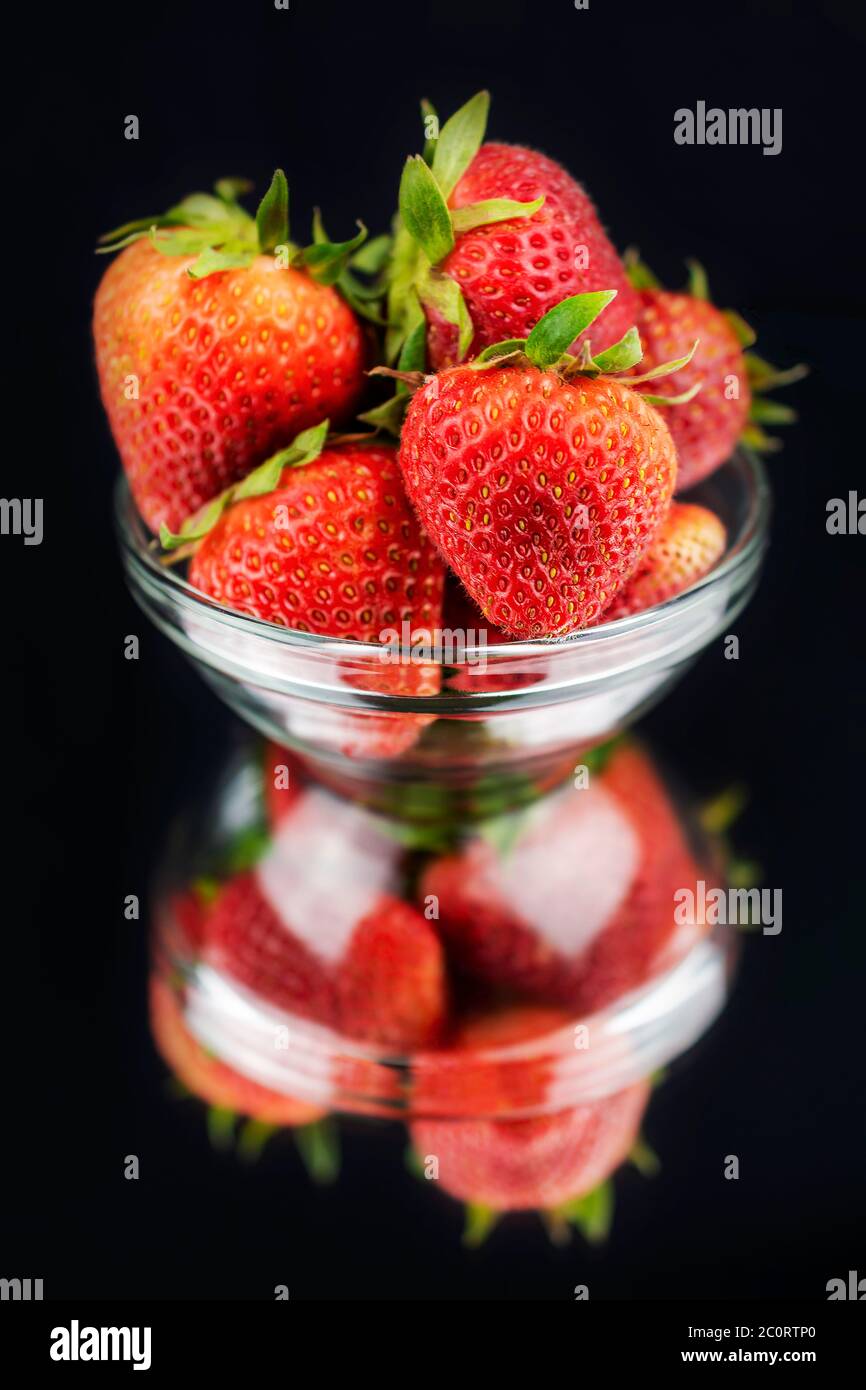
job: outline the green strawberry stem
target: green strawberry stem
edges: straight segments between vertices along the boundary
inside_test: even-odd
[[[190,278],[198,280],[219,272],[249,266],[257,255],[283,255],[286,265],[302,267],[321,284],[336,284],[350,304],[368,317],[378,316],[373,302],[383,297],[384,283],[368,286],[351,274],[349,266],[368,234],[360,222],[358,235],[348,241],[334,243],[327,240],[317,213],[311,246],[299,248],[289,240],[289,189],[284,171],[278,168],[253,218],[237,200],[252,189],[250,181],[236,178],[220,179],[215,186],[215,194],[193,193],[161,215],[129,222],[99,238],[97,253],[114,253],[140,239],[148,238],[156,251],[171,257],[195,257],[187,272]]]
[[[523,362],[542,370],[556,371],[565,381],[580,375],[591,377],[618,375],[636,365],[643,358],[638,329],[631,327],[620,341],[594,356],[588,342],[584,342],[577,358],[567,351],[575,339],[585,332],[616,296],[616,290],[590,292],[566,298],[541,318],[526,339],[508,339],[487,347],[467,365],[473,370],[482,371]],[[636,376],[619,376],[622,384],[633,387],[658,379],[682,369],[691,361],[698,346],[697,339],[687,354]],[[421,369],[407,370],[378,366],[367,374],[394,379],[407,391],[417,390],[431,378]],[[401,422],[404,404],[399,395],[361,418],[379,428],[393,428]],[[653,405],[666,406],[685,403],[698,393],[702,383],[697,382],[678,395],[661,397],[644,393],[644,399]]]
[[[237,1147],[237,1156],[244,1161],[252,1163],[258,1160],[269,1139],[279,1130],[279,1126],[253,1118],[248,1118],[241,1124],[238,1136]]]
[[[629,1161],[637,1168],[641,1175],[647,1178],[654,1178],[661,1170],[661,1162],[657,1155],[643,1136],[639,1134],[629,1154]]]
[[[211,1105],[207,1111],[207,1128],[208,1136],[213,1147],[218,1150],[223,1151],[230,1149],[232,1145],[237,1117],[236,1112],[226,1107]]]
[[[614,1208],[614,1187],[611,1179],[605,1179],[598,1186],[582,1196],[570,1199],[547,1212],[548,1221],[553,1221],[555,1229],[567,1224],[578,1229],[590,1244],[601,1244],[607,1239],[612,1223]]]
[[[454,248],[456,237],[477,227],[534,215],[544,203],[543,197],[525,203],[511,199],[491,199],[457,209],[448,208],[448,199],[477,154],[484,139],[490,103],[489,93],[481,90],[448,119],[435,137],[427,133],[429,121],[437,116],[429,101],[421,104],[426,137],[423,154],[410,156],[403,167],[399,192],[399,215],[387,274],[388,298],[386,357],[392,362],[399,360],[403,346],[417,328],[420,304],[458,329],[458,361],[464,358],[473,338],[474,330],[460,287],[447,276],[437,276],[436,268]]]
[[[336,1120],[330,1115],[321,1120],[292,1129],[298,1151],[310,1178],[318,1185],[330,1185],[338,1179],[340,1168],[340,1155],[339,1132]]]
[[[466,1203],[465,1208],[465,1221],[462,1242],[468,1248],[477,1249],[484,1243],[499,1221],[500,1214],[494,1209],[479,1203]]]
[[[749,419],[741,435],[741,442],[762,454],[777,451],[782,445],[762,429],[763,424],[784,425],[794,423],[797,418],[796,412],[787,406],[762,399],[765,392],[799,381],[808,375],[809,369],[805,364],[798,364],[789,369],[779,370],[755,354],[745,350],[744,358],[751,395]],[[663,289],[659,280],[640,258],[636,248],[630,248],[625,252],[624,261],[629,279],[635,289]],[[695,298],[712,303],[706,270],[696,259],[687,261],[690,276],[686,292]],[[736,310],[726,309],[723,314],[743,349],[750,349],[756,341],[756,333]],[[667,397],[665,401],[647,396],[652,403],[677,404],[682,398]]]
[[[160,543],[165,551],[178,551],[183,548],[184,558],[214,526],[230,503],[247,498],[260,496],[275,490],[285,467],[301,467],[314,461],[321,453],[326,441],[329,423],[326,419],[318,425],[301,432],[290,445],[279,451],[247,475],[240,482],[229,487],[186,520],[178,533],[172,533],[164,523],[160,528]]]

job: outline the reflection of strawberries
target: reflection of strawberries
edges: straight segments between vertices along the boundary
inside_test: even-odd
[[[269,826],[275,830],[296,800],[309,778],[303,765],[293,752],[269,740],[263,750],[263,789],[266,817]]]
[[[204,938],[209,904],[202,894],[193,888],[172,895],[168,902],[165,917],[165,927],[174,949],[182,953],[198,949]]]
[[[420,900],[432,895],[439,901],[440,929],[451,954],[469,973],[532,997],[586,1012],[639,985],[692,938],[697,928],[677,928],[674,921],[674,891],[695,881],[696,871],[668,797],[642,753],[626,747],[582,791],[569,787],[520,814],[500,819],[457,852],[434,861],[421,877]]]
[[[253,872],[239,875],[224,886],[210,913],[205,952],[207,959],[269,1003],[337,1029],[352,1038],[370,1040],[399,1050],[432,1044],[445,1023],[446,999],[443,951],[435,930],[415,908],[401,901],[394,890],[399,846],[380,835],[363,811],[314,787],[301,790],[283,811],[273,842]]]
[[[150,1010],[152,1034],[158,1051],[177,1078],[194,1094],[209,1104],[230,1110],[275,1125],[306,1125],[320,1118],[323,1112],[306,1103],[270,1090],[244,1077],[208,1053],[196,1040],[186,1027],[182,1011],[174,992],[164,981],[154,975],[150,985]]]
[[[575,1107],[555,1114],[512,1120],[464,1119],[419,1119],[409,1126],[413,1145],[421,1160],[438,1160],[438,1177],[444,1189],[461,1200],[484,1205],[498,1211],[552,1207],[591,1191],[621,1163],[634,1144],[649,1094],[649,1084],[641,1082],[595,1103]],[[449,1054],[457,1067],[471,1068],[471,1055],[477,1052],[482,1067],[484,1050],[518,1044],[568,1020],[551,1010],[516,1009],[500,1013],[462,1030]],[[545,1088],[539,1060],[522,1063],[506,1064],[486,1063],[488,1084],[485,1096],[479,1091],[475,1103],[489,1111],[492,1097],[510,1098],[515,1109],[529,1100],[540,1100]]]
[[[570,1015],[559,1009],[532,1004],[502,1008],[471,1015],[462,1020],[448,1047],[416,1055],[413,1061],[413,1086],[412,1109],[414,1114],[475,1117],[530,1111],[545,1104],[563,1043],[571,1047],[572,1036],[561,1031],[570,1027]]]
[[[333,985],[323,965],[304,941],[287,930],[260,890],[253,871],[236,876],[223,887],[210,915],[206,948],[208,958],[262,999],[292,1011],[328,1024],[334,1017]]]

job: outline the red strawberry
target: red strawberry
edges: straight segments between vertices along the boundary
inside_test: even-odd
[[[270,1090],[244,1077],[213,1056],[195,1039],[186,1026],[182,1009],[172,989],[156,975],[150,981],[150,1013],[152,1034],[158,1051],[177,1078],[195,1095],[209,1104],[249,1116],[267,1124],[296,1126],[308,1124],[322,1117],[322,1111],[306,1103]]]
[[[183,954],[198,950],[204,938],[209,907],[209,896],[194,887],[183,891],[172,894],[165,906],[163,917],[165,937],[172,943],[173,949]]]
[[[259,228],[228,191],[223,199],[194,194],[167,218],[174,229],[128,245],[105,273],[95,297],[93,328],[102,400],[140,513],[154,531],[163,523],[176,531],[186,517],[260,463],[295,434],[327,416],[336,423],[351,417],[362,389],[366,350],[360,322],[335,289],[270,254],[280,245],[287,251],[288,228],[285,216]],[[147,236],[136,223],[131,234]],[[231,239],[221,252],[211,249]]]
[[[205,948],[207,958],[264,1000],[292,1012],[329,1024],[335,1020],[334,986],[323,964],[309,944],[297,934],[288,930],[270,902],[263,896],[254,871],[237,875],[223,887],[211,911]]]
[[[283,814],[271,845],[252,872],[238,876],[223,888],[209,915],[205,953],[211,963],[278,1008],[312,1019],[352,1037],[407,1051],[436,1041],[445,1023],[447,1005],[443,953],[435,930],[417,910],[399,899],[395,893],[400,845],[384,837],[364,811],[313,786],[300,793]]]
[[[441,1033],[445,1023],[446,986],[443,955],[434,928],[414,907],[392,896],[380,898],[373,911],[359,921],[336,974],[338,1012],[342,1028],[349,1036],[362,1037],[406,1052],[431,1044]]]
[[[558,1008],[535,1004],[510,1005],[470,1012],[460,1022],[446,1047],[414,1055],[411,1110],[415,1116],[489,1118],[499,1115],[528,1115],[545,1107],[554,1081],[557,1062],[564,1048],[573,1049],[572,1016]]]
[[[275,830],[298,798],[309,779],[305,768],[296,755],[289,750],[269,740],[265,745],[262,756],[263,778],[263,791],[267,821],[271,830]]]
[[[764,398],[761,393],[800,379],[807,371],[802,365],[781,372],[745,349],[754,344],[755,334],[733,310],[721,311],[710,302],[706,275],[700,265],[692,261],[689,293],[664,291],[647,267],[630,254],[629,275],[640,292],[639,328],[647,367],[683,356],[697,339],[698,346],[691,360],[667,377],[657,390],[662,398],[685,393],[700,382],[700,392],[691,399],[671,405],[665,413],[679,455],[678,491],[701,482],[726,460],[741,439],[763,452],[777,446],[761,427],[761,423],[788,424],[797,417],[788,407]]]
[[[689,588],[712,569],[724,553],[727,534],[722,523],[714,513],[698,505],[674,502],[668,515],[638,569],[602,616],[604,622],[636,613],[661,603]]]
[[[441,1186],[457,1199],[500,1211],[555,1207],[595,1189],[625,1159],[635,1143],[649,1095],[649,1085],[643,1081],[598,1101],[552,1114],[512,1120],[468,1119],[418,1119],[409,1126],[413,1145],[423,1162],[436,1158]],[[473,1025],[459,1035],[451,1054],[456,1064],[470,1062],[473,1054],[522,1042],[528,1036],[537,1036],[539,1019],[518,1008]]]
[[[677,449],[679,463],[678,490],[689,488],[706,477],[730,456],[747,423],[751,399],[746,362],[740,340],[725,314],[706,301],[689,295],[651,289],[641,292],[642,306],[638,322],[646,367],[683,356],[697,339],[699,346],[690,362],[658,384],[658,395],[676,395],[700,382],[700,392],[687,403],[669,406],[665,416]]]
[[[504,338],[525,338],[546,312],[567,297],[592,290],[617,289],[618,295],[593,329],[593,347],[602,349],[617,341],[637,319],[637,301],[619,257],[609,241],[588,193],[557,163],[540,153],[519,146],[484,144],[451,194],[448,205],[454,210],[491,199],[508,198],[530,203],[543,195],[545,204],[530,217],[479,226],[456,237],[455,247],[438,268],[462,290],[475,332],[468,356]],[[432,321],[428,340],[431,364],[437,369],[457,360],[457,331],[439,316]]]
[[[406,500],[393,448],[349,444],[327,448],[314,462],[284,468],[274,491],[233,502],[202,540],[190,564],[190,582],[217,601],[255,617],[304,631],[371,642],[380,641],[382,632],[408,621],[413,629],[435,628],[440,622],[444,570]]]
[[[513,813],[493,822],[453,854],[431,861],[418,884],[419,901],[437,900],[440,930],[452,957],[473,977],[582,1012],[591,1012],[638,985],[676,958],[703,928],[675,926],[674,892],[699,877],[668,796],[643,755],[626,746],[583,788],[566,787],[523,812]]]
[[[427,531],[487,618],[503,630],[522,638],[566,635],[596,620],[639,563],[667,513],[676,475],[676,454],[663,418],[637,393],[606,375],[572,375],[576,364],[566,353],[575,326],[591,320],[606,296],[587,296],[561,304],[524,344],[526,365],[455,366],[427,380],[411,399],[401,437],[400,462],[409,495]],[[540,370],[540,362],[562,370]],[[520,345],[509,344],[511,358]]]
[[[203,539],[190,565],[190,582],[221,603],[259,618],[304,631],[369,642],[390,641],[406,621],[412,633],[440,626],[444,568],[406,499],[393,448],[347,444],[326,449],[316,461],[284,468],[274,491],[233,502]],[[314,712],[312,734],[316,741],[330,739],[349,757],[395,757],[412,745],[433,716],[354,711],[336,706]],[[347,659],[341,665],[345,684],[381,694],[417,697],[439,692],[440,670],[434,663],[373,662],[369,658],[355,669]],[[308,712],[299,701],[296,735],[302,737]]]
[[[395,247],[391,315],[392,322],[403,313],[411,333],[411,309],[405,303],[405,279],[410,278],[412,238],[422,253],[415,267],[414,286],[427,315],[429,362],[438,370],[505,338],[525,338],[543,315],[568,296],[599,289],[617,289],[620,295],[594,330],[594,347],[606,347],[619,339],[636,320],[637,301],[625,271],[585,190],[555,161],[529,148],[492,143],[481,145],[490,101],[487,92],[480,92],[450,119],[430,146],[430,169],[419,157],[408,162],[401,182],[400,205],[403,228]],[[429,218],[431,202],[437,204],[438,216]],[[460,312],[454,308],[459,293],[464,301]]]

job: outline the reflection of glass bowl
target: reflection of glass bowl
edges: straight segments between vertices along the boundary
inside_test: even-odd
[[[591,747],[626,726],[663,694],[714,637],[728,629],[754,590],[767,538],[769,492],[761,463],[740,452],[689,496],[711,507],[725,523],[729,538],[725,555],[715,569],[687,592],[645,612],[579,632],[568,639],[491,645],[464,650],[462,663],[433,671],[435,694],[417,693],[429,686],[430,664],[406,677],[406,666],[383,665],[381,647],[290,630],[230,611],[207,599],[159,561],[123,481],[117,491],[117,517],[126,572],[135,597],[154,622],[182,648],[221,697],[253,727],[285,745],[296,748],[324,774],[355,782],[435,777],[438,783],[458,787],[480,772],[498,775],[526,773],[553,781],[576,750]]]
[[[420,904],[418,884],[424,869],[440,855],[447,821],[423,832],[410,822],[385,818],[300,777],[300,790],[285,820],[277,819],[260,758],[232,765],[201,817],[182,826],[160,877],[154,938],[155,972],[173,990],[186,1027],[208,1054],[268,1091],[318,1109],[404,1118],[515,1119],[561,1112],[617,1095],[681,1054],[705,1031],[724,1005],[732,962],[731,937],[696,924],[667,934],[636,986],[586,1013],[566,1009],[561,999],[550,1013],[556,1026],[536,1026],[529,1037],[459,1053],[450,1046],[455,1020],[440,1045],[401,1050],[374,1040],[360,1041],[329,1024],[288,1010],[255,992],[194,938],[178,905],[188,885],[254,874],[257,887],[307,946],[333,964],[335,939],[386,896]],[[573,835],[574,855],[560,866],[557,900],[582,942],[588,917],[610,900],[608,879],[619,871],[621,854],[591,854],[579,832]],[[687,862],[694,877],[711,855],[690,821],[669,803],[671,824],[681,833],[685,851],[648,892],[652,876],[643,862],[634,931],[643,931],[645,901],[674,921],[674,895]],[[452,1014],[476,1019],[513,1005],[545,1007],[545,1001],[462,974],[450,956]],[[588,791],[567,786],[515,814],[520,834],[531,817],[567,798],[594,798],[588,812],[594,825],[610,811],[604,771]],[[659,817],[646,816],[658,829],[640,841],[649,864],[667,842]],[[475,843],[491,826],[450,825],[453,846]],[[631,836],[631,782],[619,793],[622,822],[611,836]],[[531,904],[538,884],[540,919],[550,907],[541,884],[545,865],[537,863],[539,873],[528,889]]]

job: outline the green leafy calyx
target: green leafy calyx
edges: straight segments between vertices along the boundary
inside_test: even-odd
[[[317,213],[311,246],[298,247],[289,240],[289,189],[284,171],[278,168],[253,217],[238,200],[253,187],[247,179],[225,178],[216,182],[214,194],[193,193],[160,216],[141,219],[124,225],[101,237],[97,250],[104,253],[115,252],[145,237],[159,253],[171,257],[194,258],[186,273],[197,281],[219,272],[248,267],[258,255],[273,255],[282,267],[299,266],[320,283],[338,285],[354,308],[353,295],[364,302],[367,317],[374,317],[368,307],[383,295],[384,285],[373,287],[349,275],[353,256],[359,251],[368,234],[360,223],[358,235],[348,241],[332,243],[324,233]],[[378,250],[382,257],[377,267],[380,271],[389,246],[380,240]]]
[[[160,529],[160,542],[165,551],[178,551],[182,547],[191,548],[212,530],[229,505],[240,500],[261,496],[273,491],[278,485],[284,468],[301,467],[318,459],[325,445],[329,423],[326,419],[318,425],[300,433],[291,444],[279,451],[237,483],[224,490],[185,521],[178,533],[172,533],[164,523]]]
[[[542,317],[525,340],[510,339],[486,348],[470,365],[475,370],[525,362],[541,370],[552,370],[567,380],[578,375],[593,377],[627,372],[642,360],[642,350],[638,331],[634,326],[614,345],[594,355],[588,342],[584,342],[578,355],[573,355],[569,350],[575,340],[589,328],[616,296],[616,290],[590,292],[565,299]],[[690,362],[698,345],[696,341],[687,355],[638,375],[621,377],[622,383],[633,387],[680,370]],[[644,396],[653,404],[677,404],[693,398],[701,384],[696,382],[688,391],[672,397]]]

